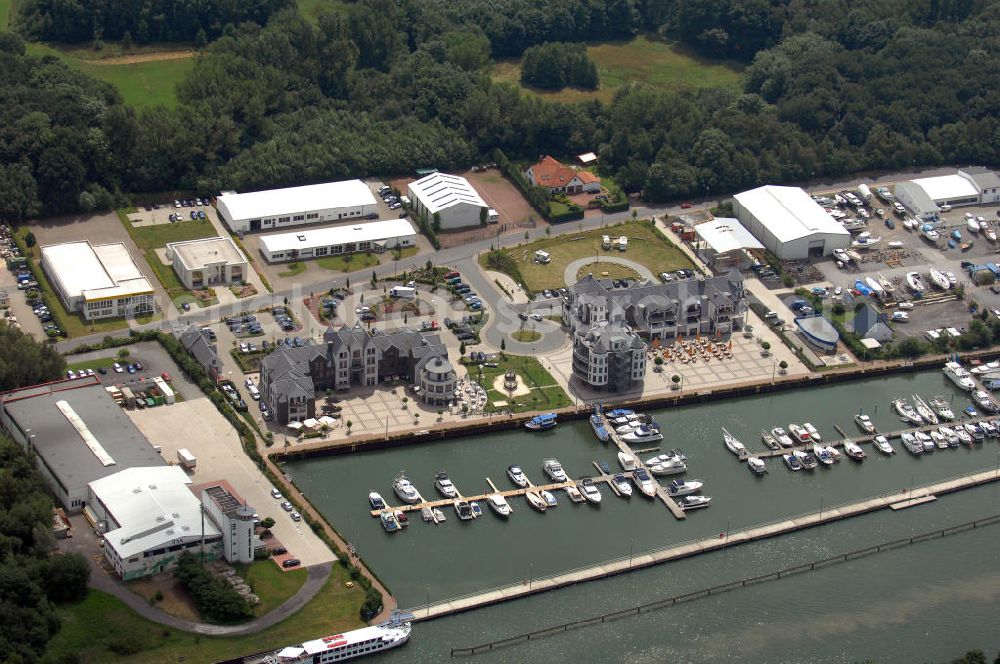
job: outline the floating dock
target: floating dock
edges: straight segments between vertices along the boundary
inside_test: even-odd
[[[926,501],[927,498],[989,483],[1000,480],[1000,471],[990,470],[828,508],[808,514],[792,517],[773,523],[730,532],[717,536],[641,553],[628,557],[596,564],[589,567],[544,578],[532,579],[471,595],[446,600],[410,609],[416,621],[428,620],[592,580],[610,577],[634,569],[647,567],[780,535],[914,501]]]

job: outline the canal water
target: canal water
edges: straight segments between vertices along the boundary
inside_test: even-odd
[[[888,459],[871,450],[863,465],[844,460],[833,467],[791,474],[778,459],[769,460],[769,475],[757,479],[722,446],[721,425],[755,449],[762,449],[760,429],[809,420],[830,440],[837,439],[834,424],[855,435],[854,414],[863,408],[883,431],[901,428],[888,402],[897,397],[945,395],[959,412],[969,402],[940,372],[932,371],[657,411],[652,414],[665,430],[664,450],[677,446],[688,455],[688,477],[704,480],[713,505],[677,522],[658,501],[616,498],[605,487],[602,505],[572,504],[559,491],[560,507],[541,515],[514,498],[514,515],[504,522],[488,512],[474,522],[460,522],[449,508],[446,524],[423,524],[417,515],[408,530],[389,536],[369,514],[366,496],[371,489],[393,498],[390,481],[402,469],[427,499],[434,498],[433,475],[444,468],[464,495],[486,492],[488,476],[502,489],[510,486],[504,471],[510,463],[520,463],[535,483],[543,483],[542,460],[555,456],[574,477],[598,472],[590,463],[597,458],[615,467],[615,450],[597,441],[587,422],[565,422],[547,433],[507,432],[354,455],[289,463],[285,468],[312,501],[356,547],[405,607],[532,579],[607,560],[820,509],[999,465],[1000,447],[996,441],[912,458],[897,442],[897,454]],[[895,638],[927,640],[950,625],[942,658],[984,641],[983,618],[999,618],[1000,568],[996,555],[1000,530],[982,530],[767,585],[489,655],[491,661],[560,661],[594,656],[593,661],[659,661],[668,656],[681,661],[717,661],[748,657],[779,661],[832,661],[895,657],[902,651],[889,645]],[[386,659],[436,662],[447,650],[620,608],[821,557],[909,533],[1000,512],[1000,490],[987,486],[898,513],[885,512],[559,591],[417,626],[414,642]],[[867,651],[842,645],[857,633],[871,633]],[[921,660],[931,651],[911,650]]]

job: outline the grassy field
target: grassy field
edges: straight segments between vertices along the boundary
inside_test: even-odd
[[[498,367],[470,368],[469,374],[472,379],[476,379],[480,370],[483,376],[481,383],[487,390],[486,411],[498,410],[491,405],[497,401],[507,401],[509,406],[500,408],[521,412],[562,408],[571,405],[572,401],[535,357],[526,356],[506,355],[497,360]],[[505,393],[492,389],[496,378],[503,375],[507,369],[514,369],[531,389],[529,394],[516,397],[512,399]]]
[[[295,261],[285,265],[288,269],[279,273],[279,276],[284,278],[296,276],[307,270],[308,267],[304,261]]]
[[[565,287],[564,276],[567,266],[577,259],[592,257],[599,263],[598,253],[604,253],[601,248],[602,236],[606,234],[615,238],[624,235],[629,238],[628,251],[623,253],[614,250],[613,254],[643,265],[655,275],[693,266],[685,254],[647,221],[637,221],[551,238],[544,238],[525,245],[503,250],[516,263],[523,284],[529,292]],[[545,250],[552,256],[549,264],[537,264],[532,258],[536,250]],[[481,262],[486,269],[493,269],[486,264],[487,254],[482,254]],[[516,279],[518,275],[510,275]]]
[[[0,31],[6,31],[9,25],[9,16],[12,9],[12,0],[0,0]]]
[[[225,638],[201,636],[164,627],[146,620],[133,612],[116,598],[93,589],[83,602],[57,607],[63,622],[62,628],[49,644],[46,654],[58,662],[74,653],[80,661],[96,664],[119,662],[142,662],[146,664],[167,664],[181,661],[191,664],[208,663],[231,658],[239,654],[249,654],[363,626],[357,613],[365,595],[359,586],[346,589],[347,573],[341,566],[335,566],[330,579],[320,592],[297,614],[272,627],[250,636]],[[114,649],[136,653],[125,656],[115,654]]]
[[[354,271],[363,268],[378,265],[379,261],[378,257],[373,254],[351,254],[348,261],[348,255],[334,256],[328,256],[316,259],[316,262],[321,268],[332,271],[347,272]]]
[[[214,237],[218,234],[209,220],[195,220],[175,223],[136,227],[129,222],[125,223],[127,229],[140,249],[145,250],[165,247],[166,243]]]
[[[599,99],[606,102],[611,100],[616,88],[631,82],[641,82],[662,89],[717,87],[738,87],[742,81],[742,67],[732,62],[710,60],[693,55],[674,45],[641,35],[627,41],[594,43],[587,47],[588,53],[597,65],[600,77],[600,88],[595,91],[569,88],[559,91],[553,91],[525,88],[528,92],[550,99],[570,103]],[[520,65],[518,60],[503,60],[496,63],[493,72],[493,79],[520,85]]]
[[[112,46],[106,47],[104,51],[96,52],[87,48],[57,48],[41,43],[29,43],[26,50],[33,55],[51,55],[59,58],[72,67],[115,86],[121,93],[125,102],[136,108],[150,107],[160,105],[171,107],[177,105],[176,86],[194,67],[194,57],[177,57],[168,51],[163,51],[164,45],[156,45],[165,59],[155,59],[154,55],[144,52],[138,48],[130,55],[134,61],[125,63]],[[102,55],[111,57],[115,63],[102,62]],[[1,4],[10,0],[0,0]]]
[[[587,264],[579,269],[576,276],[577,280],[582,278],[589,274],[593,274],[600,278],[623,279],[637,279],[639,275],[634,269],[615,263],[601,261]]]
[[[270,560],[255,561],[251,566],[241,566],[237,568],[237,573],[245,579],[247,583],[261,599],[261,603],[255,608],[255,615],[260,616],[279,606],[296,593],[306,581],[307,573],[305,569],[298,569],[284,572],[277,564]]]

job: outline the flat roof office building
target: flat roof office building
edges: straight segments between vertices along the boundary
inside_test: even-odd
[[[408,220],[400,218],[373,222],[344,225],[315,229],[304,229],[293,232],[260,236],[260,252],[268,262],[279,262],[371,251],[378,254],[396,248],[415,246],[417,233]]]
[[[217,285],[241,284],[246,278],[248,267],[247,259],[230,237],[215,237],[166,244],[166,255],[179,279],[187,289],[200,289]]]
[[[112,317],[126,317],[154,311],[153,287],[133,260],[123,242],[92,246],[89,240],[42,246],[41,251],[41,265],[68,312],[80,312],[88,320]]]
[[[216,204],[219,214],[230,229],[236,233],[253,232],[306,224],[327,223],[375,218],[377,214],[376,200],[368,185],[360,180],[343,181],[244,193],[224,192],[217,199]]]

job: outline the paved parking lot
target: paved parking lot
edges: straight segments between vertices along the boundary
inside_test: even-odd
[[[191,220],[191,212],[203,212],[207,215],[213,210],[207,201],[202,201],[203,205],[196,205],[175,207],[172,201],[159,204],[157,208],[152,208],[152,204],[137,204],[137,211],[127,215],[132,224],[138,227],[173,223],[169,218],[171,214],[181,215],[183,220]],[[146,210],[147,205],[153,209]]]
[[[198,386],[184,376],[170,356],[158,342],[150,341],[123,347],[129,350],[129,357],[123,363],[139,361],[143,364],[143,371],[136,374],[116,373],[110,368],[113,362],[117,360],[118,349],[105,349],[68,356],[67,363],[71,365],[98,359],[107,359],[108,374],[99,376],[103,383],[125,386],[135,382],[146,382],[144,378],[151,378],[165,372],[172,377],[171,387],[186,401],[204,397]]]
[[[301,560],[304,567],[336,560],[335,556],[304,522],[294,522],[270,494],[272,486],[244,452],[236,432],[207,398],[201,397],[169,406],[126,412],[152,444],[161,446],[163,457],[169,462],[175,461],[177,449],[188,448],[197,458],[197,468],[189,474],[194,484],[221,479],[227,480],[262,519],[272,517],[276,523],[272,531],[293,556]],[[178,423],[183,423],[185,435],[178,436]]]

